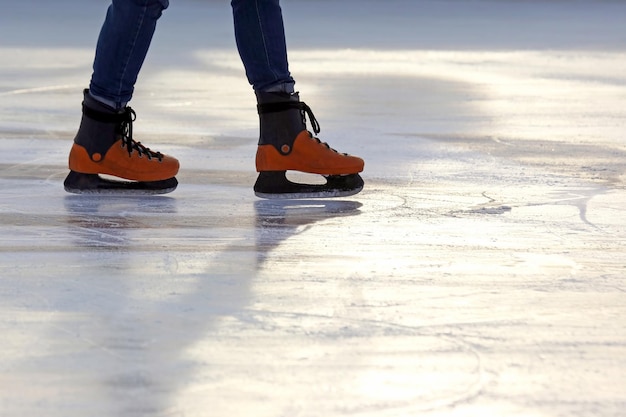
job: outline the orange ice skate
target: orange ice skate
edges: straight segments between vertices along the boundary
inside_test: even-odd
[[[116,111],[90,97],[86,90],[83,105],[83,115],[80,126],[69,155],[69,174],[64,182],[65,190],[72,193],[161,194],[173,191],[178,184],[175,177],[179,168],[179,162],[174,158],[151,150],[132,138],[132,124],[135,119],[135,112],[129,107]],[[100,175],[107,175],[123,179],[122,181],[104,178]]]
[[[254,189],[256,195],[263,198],[316,198],[349,196],[361,191],[364,184],[360,174],[364,167],[364,162],[361,158],[338,152],[306,130],[306,116],[309,116],[315,134],[320,133],[319,125],[308,105],[299,101],[298,94],[257,92],[258,108],[261,130],[256,157],[256,168],[259,173]],[[322,175],[326,180],[325,184],[303,184],[290,181],[286,176],[287,170]]]

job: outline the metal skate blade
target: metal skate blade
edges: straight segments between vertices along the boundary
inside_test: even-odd
[[[326,179],[325,183],[319,184],[306,184],[293,182],[286,178],[286,171],[268,171],[260,173],[254,186],[255,196],[267,199],[304,199],[333,198],[351,196],[357,194],[363,189],[364,183],[359,174],[320,177]]]
[[[157,181],[128,181],[105,178],[97,174],[87,174],[70,171],[64,182],[64,188],[67,192],[75,194],[84,194],[95,195],[99,194],[111,196],[112,195],[127,196],[131,195],[135,196],[140,195],[154,195],[165,194],[174,191],[177,187],[178,183],[177,179],[173,177],[165,180]]]

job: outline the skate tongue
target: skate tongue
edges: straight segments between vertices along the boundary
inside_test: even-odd
[[[306,103],[298,101],[286,101],[284,102],[277,102],[261,103],[257,105],[258,114],[276,113],[292,109],[296,109],[301,111],[304,125],[306,125],[306,116],[308,114],[314,133],[318,135],[321,130],[320,126],[311,109]]]

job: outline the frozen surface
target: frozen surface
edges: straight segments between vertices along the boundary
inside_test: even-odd
[[[151,147],[176,155],[182,162],[179,189],[167,196],[147,198],[101,198],[67,195],[62,188],[69,148],[80,117],[81,90],[88,84],[93,48],[106,6],[104,0],[4,1],[0,24],[0,417],[182,416],[623,416],[626,409],[626,144],[626,3],[615,1],[284,1],[291,65],[302,98],[312,107],[322,126],[321,137],[337,148],[366,158],[365,191],[344,200],[275,202],[256,199],[252,192],[257,119],[254,100],[235,51],[228,2],[175,0],[164,16],[132,103],[139,115],[135,136]]]

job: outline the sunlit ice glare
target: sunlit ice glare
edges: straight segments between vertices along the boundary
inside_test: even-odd
[[[626,113],[626,109],[623,105],[626,92],[625,52],[593,52],[570,50],[464,51],[420,50],[366,50],[360,49],[330,50],[291,50],[290,57],[292,71],[302,78],[320,76],[358,76],[405,79],[418,78],[463,83],[480,92],[480,96],[460,97],[484,116],[483,132],[474,132],[488,135],[532,139],[583,141],[601,139],[620,144]],[[198,52],[198,57],[218,68],[241,70],[240,58],[231,51]],[[420,91],[408,91],[418,100]],[[603,68],[603,75],[598,77],[597,68]],[[317,86],[307,85],[308,94]],[[595,110],[600,102],[603,110],[599,112]],[[614,110],[607,113],[606,108]],[[451,120],[455,115],[449,114]]]

